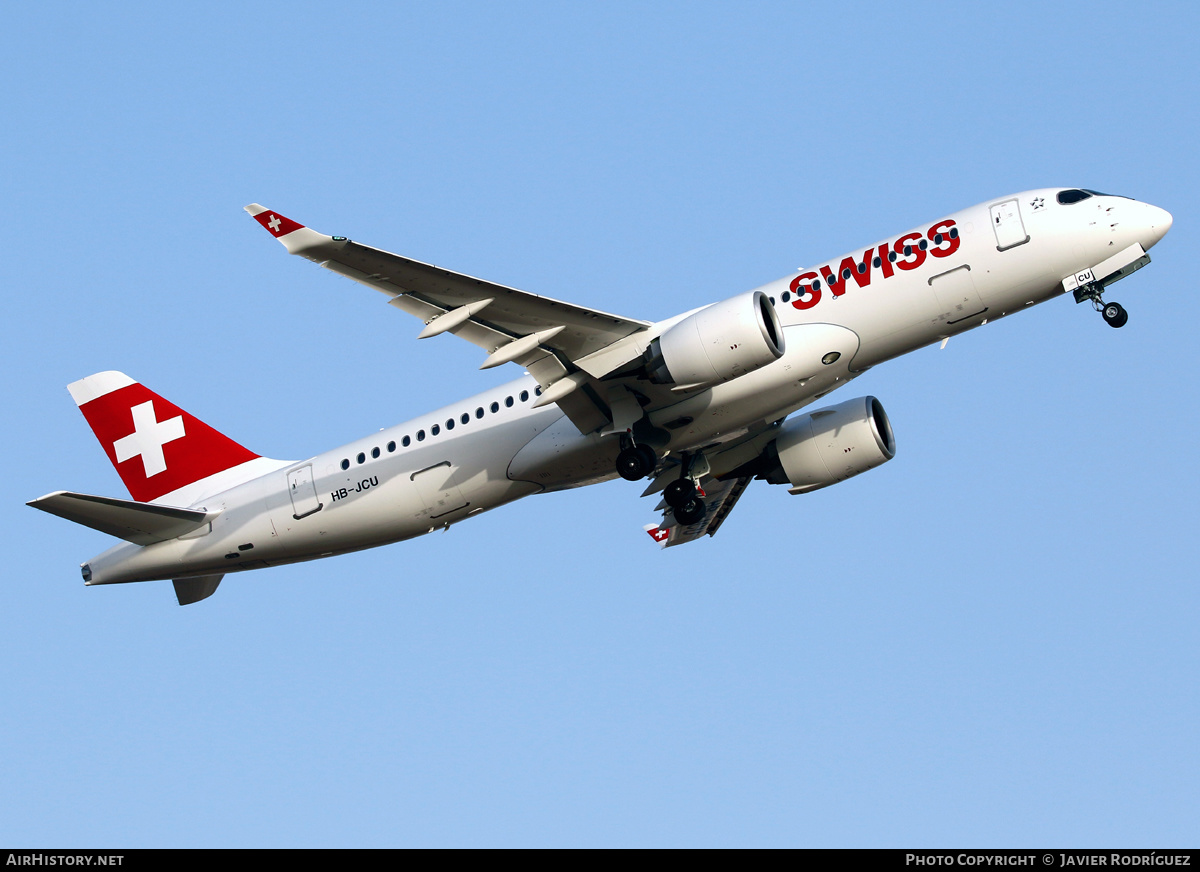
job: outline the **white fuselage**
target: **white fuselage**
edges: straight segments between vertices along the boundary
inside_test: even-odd
[[[1064,293],[1063,280],[1136,243],[1148,250],[1169,228],[1171,217],[1157,207],[1120,197],[1097,196],[1065,206],[1054,201],[1058,188],[1026,192],[975,206],[761,287],[777,308],[787,347],[781,359],[712,388],[682,393],[678,401],[649,411],[650,423],[671,436],[663,452],[717,451],[742,439],[757,425],[785,417],[879,363]],[[218,513],[212,523],[183,537],[145,546],[123,543],[88,562],[92,584],[201,576],[313,559],[415,537],[533,493],[573,487],[615,477],[616,438],[580,433],[555,405],[533,408],[537,383],[529,375],[310,459],[288,464],[229,490],[199,496],[191,504]],[[680,319],[657,323],[649,338]]]

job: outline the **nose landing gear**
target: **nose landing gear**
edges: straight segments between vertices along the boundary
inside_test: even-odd
[[[1102,316],[1107,323],[1114,328],[1118,328],[1124,326],[1128,320],[1128,313],[1119,303],[1111,302],[1104,305],[1101,310]]]
[[[1074,289],[1075,303],[1080,303],[1086,300],[1090,302],[1095,310],[1101,314],[1105,322],[1116,329],[1123,326],[1128,322],[1128,313],[1119,303],[1111,302],[1105,303],[1103,299],[1103,285],[1097,282],[1089,282]]]

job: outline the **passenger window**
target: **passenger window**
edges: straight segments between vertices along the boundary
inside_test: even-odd
[[[512,407],[514,403],[514,398],[510,395],[510,396],[506,397],[505,402],[505,407]]]
[[[469,423],[470,418],[469,414],[464,412],[460,418],[461,423],[465,425],[465,424]]]
[[[528,401],[529,395],[528,391],[521,391],[520,398],[521,402],[524,402]]]
[[[453,418],[447,419],[446,423],[446,427],[447,431],[451,430],[455,427],[455,422]]]
[[[396,450],[396,443],[393,441],[389,441],[387,445],[387,449],[390,454]]]
[[[497,413],[499,410],[499,405],[497,402],[493,402],[490,407],[491,413]]]
[[[478,407],[475,412],[475,417],[478,419],[482,419],[485,413],[483,407]]]
[[[349,469],[350,463],[349,459],[343,459],[341,463],[341,469],[345,470]]]
[[[411,439],[409,435],[405,435],[402,439],[402,447],[409,447],[411,443]]]
[[[356,459],[358,464],[363,464],[366,458],[364,453],[359,452]]]
[[[371,452],[372,458],[376,459],[380,457],[381,452],[378,447],[374,447]]]
[[[418,430],[417,435],[417,441],[423,441],[426,437],[425,431],[423,430]]]
[[[431,436],[435,436],[439,435],[440,431],[440,426],[436,424],[431,427]]]

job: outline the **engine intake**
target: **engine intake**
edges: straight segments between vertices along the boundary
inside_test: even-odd
[[[868,395],[784,421],[781,433],[768,448],[766,480],[774,484],[791,484],[790,494],[805,493],[840,482],[887,462],[895,456],[894,433],[880,401]]]
[[[778,317],[766,294],[761,291],[752,291],[715,304],[693,314],[673,325],[652,342],[647,354],[646,368],[652,382],[672,385],[680,389],[698,388],[722,383],[758,369],[780,358],[784,352],[784,338]]]

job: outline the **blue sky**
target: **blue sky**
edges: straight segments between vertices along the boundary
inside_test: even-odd
[[[745,845],[847,846],[1194,845],[1200,808],[1196,537],[1195,275],[1197,13],[1194,4],[643,4],[316,4],[92,7],[49,2],[9,8],[0,38],[0,229],[9,243],[0,268],[6,311],[3,517],[11,536],[0,611],[0,844],[80,846]],[[1063,298],[875,369],[845,390],[881,398],[897,430],[898,458],[868,475],[802,498],[756,482],[716,538],[662,553],[641,530],[653,507],[625,482],[529,499],[433,536],[361,554],[228,578],[211,601],[181,610],[166,583],[84,588],[76,568],[111,540],[22,505],[53,489],[124,495],[64,385],[96,370],[121,369],[263,455],[302,458],[519,375],[515,365],[480,374],[478,349],[447,337],[417,344],[418,325],[368,291],[286,255],[240,209],[254,200],[317,228],[528,290],[643,319],[667,318],[984,199],[1043,185],[1085,186],[1145,199],[1176,215],[1150,266],[1113,289],[1131,317],[1120,332]]]

